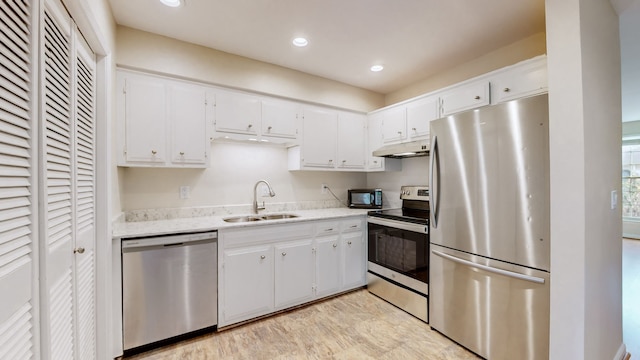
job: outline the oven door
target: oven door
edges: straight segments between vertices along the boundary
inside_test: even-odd
[[[422,294],[428,295],[429,263],[429,244],[428,225],[427,225],[368,216],[368,270],[372,273],[397,283]]]

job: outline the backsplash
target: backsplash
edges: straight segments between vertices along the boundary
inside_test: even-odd
[[[124,214],[124,221],[129,222],[134,222],[164,220],[180,218],[187,218],[213,216],[222,216],[240,214],[248,214],[252,213],[252,204],[241,204],[239,205],[205,206],[197,207],[169,208],[146,209],[126,211]],[[282,203],[265,203],[265,209],[260,213],[269,213],[301,210],[324,209],[331,208],[346,207],[342,203],[336,200],[318,200],[316,201],[286,202]]]

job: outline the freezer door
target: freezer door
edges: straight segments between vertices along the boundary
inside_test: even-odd
[[[543,270],[549,271],[549,171],[548,112],[547,95],[541,95],[442,118],[431,122],[432,149],[430,157],[431,242],[467,252]]]
[[[432,245],[430,261],[431,265],[429,316],[431,327],[483,357],[493,360],[508,359],[547,359],[549,349],[549,273],[530,269],[437,246]]]

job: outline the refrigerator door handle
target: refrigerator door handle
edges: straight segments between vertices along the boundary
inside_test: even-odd
[[[432,250],[433,254],[457,263],[471,267],[477,268],[485,271],[494,273],[518,279],[536,283],[541,284],[545,283],[545,279],[533,276],[526,275],[514,272],[496,268],[476,263],[466,260],[447,254],[443,253],[439,251]]]
[[[440,178],[439,150],[438,145],[438,141],[437,136],[433,136],[432,146],[430,160],[429,188],[431,193],[431,199],[434,201],[430,201],[430,210],[433,215],[433,221],[431,225],[433,228],[437,228],[438,224],[439,212]],[[436,187],[434,189],[434,173],[437,178],[435,179],[436,183]],[[437,168],[437,172],[433,170]]]

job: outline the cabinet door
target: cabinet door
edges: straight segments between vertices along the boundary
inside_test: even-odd
[[[223,297],[222,303],[221,326],[269,313],[273,310],[273,291],[274,287],[273,276],[273,251],[271,246],[259,246],[225,250],[223,254],[222,277],[222,288],[220,293]]]
[[[298,111],[298,107],[295,103],[273,100],[262,100],[262,137],[269,137],[288,138],[295,139],[297,135],[297,126],[296,126]]]
[[[275,264],[275,305],[276,309],[282,308],[302,303],[311,300],[313,296],[313,257],[312,240],[309,239],[276,245],[274,250]]]
[[[339,236],[333,236],[321,237],[316,239],[316,296],[319,297],[327,296],[339,292],[341,287],[340,252],[340,247]]]
[[[409,136],[412,140],[428,138],[429,134],[430,126],[430,121],[439,118],[439,97],[427,97],[407,104],[407,119]]]
[[[170,158],[173,164],[197,164],[206,165],[208,152],[207,115],[207,102],[205,90],[201,87],[178,84],[172,84],[170,90],[170,116],[169,120],[172,129],[171,134],[171,153]]]
[[[372,155],[372,152],[383,146],[382,121],[382,117],[379,112],[368,116],[368,145],[367,156],[368,160],[367,162],[369,170],[382,170],[384,162],[384,158],[380,157],[376,157]]]
[[[535,61],[524,66],[519,66],[509,70],[492,80],[493,90],[495,97],[494,103],[508,101],[545,92],[547,89],[547,71],[545,59]]]
[[[125,161],[130,162],[147,162],[164,164],[166,157],[166,121],[167,111],[166,107],[167,89],[167,84],[165,80],[126,74],[124,80],[124,104],[125,138]]]
[[[366,271],[366,258],[365,249],[364,232],[360,231],[343,233],[341,240],[344,252],[343,275],[343,289],[349,289],[362,286],[366,283],[365,279]]]
[[[442,95],[442,116],[448,115],[462,111],[473,109],[488,105],[490,104],[490,89],[488,81],[480,81],[458,87]]]
[[[315,167],[334,168],[336,163],[337,133],[337,113],[318,109],[305,109],[304,113],[303,124],[302,159],[302,166]]]
[[[363,169],[365,166],[365,130],[366,116],[357,114],[345,113],[340,113],[338,123],[338,167],[344,168]]]
[[[407,137],[406,108],[403,106],[399,106],[381,111],[380,114],[383,120],[382,124],[383,142],[386,143],[391,143],[400,142],[406,139]]]
[[[247,134],[257,136],[261,121],[261,102],[259,98],[245,94],[220,91],[216,93],[215,118],[215,131]]]

